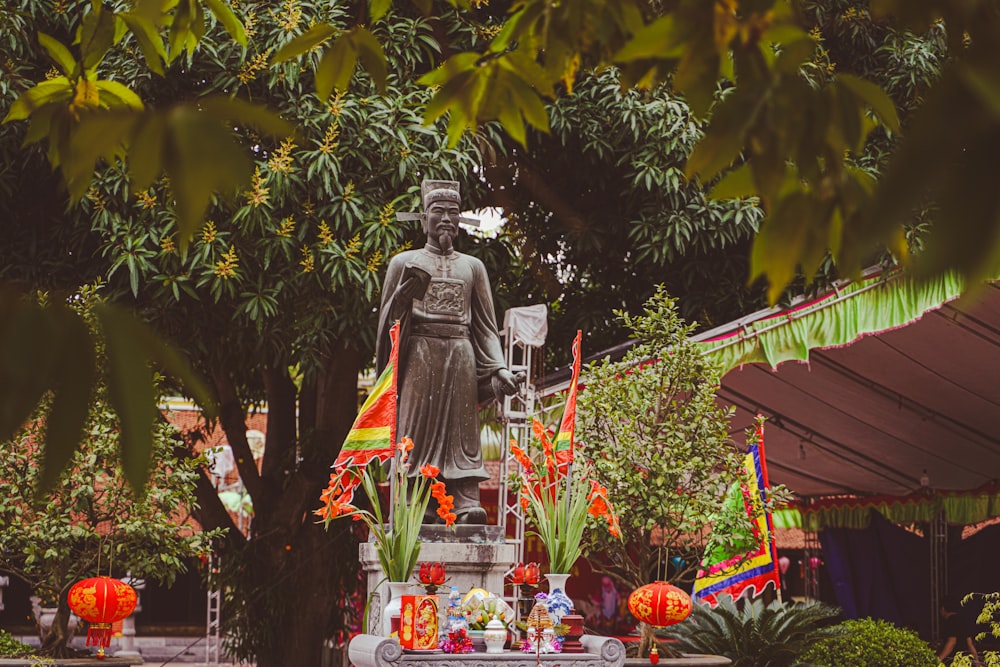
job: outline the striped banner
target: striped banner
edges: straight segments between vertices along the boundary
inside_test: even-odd
[[[363,467],[376,458],[383,462],[391,458],[396,437],[397,383],[399,321],[390,328],[391,348],[389,360],[386,366],[363,405],[351,429],[333,466],[335,473],[341,471],[349,466]]]
[[[749,482],[741,490],[745,508],[754,525],[753,533],[758,542],[756,548],[747,553],[713,563],[706,562],[697,574],[692,595],[715,606],[717,595],[730,595],[735,599],[748,592],[758,596],[768,584],[773,584],[778,591],[780,586],[772,517],[764,508],[765,493],[769,486],[764,452],[763,419],[758,417],[755,443],[751,445],[745,457],[744,464],[749,475]]]

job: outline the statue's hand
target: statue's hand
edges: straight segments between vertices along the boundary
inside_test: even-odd
[[[505,396],[517,394],[521,392],[521,386],[524,382],[526,377],[524,373],[515,374],[505,368],[497,371],[491,378],[492,386],[495,395],[498,401],[502,401]]]

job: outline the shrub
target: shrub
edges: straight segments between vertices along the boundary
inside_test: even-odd
[[[675,648],[686,652],[721,655],[732,659],[732,667],[786,667],[796,664],[799,654],[819,640],[839,631],[821,625],[840,613],[837,609],[820,603],[786,604],[776,601],[766,604],[760,599],[735,601],[729,596],[721,596],[715,609],[706,604],[695,604],[691,618],[665,631],[665,636],[677,640]]]
[[[940,664],[933,650],[911,630],[899,628],[885,620],[865,619],[844,621],[840,626],[844,633],[821,640],[800,655],[801,662],[826,667],[936,667]]]
[[[17,639],[8,631],[0,629],[0,657],[19,657],[33,654],[34,650],[31,646],[22,642]]]

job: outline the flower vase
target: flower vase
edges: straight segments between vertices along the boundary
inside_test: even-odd
[[[549,583],[549,589],[548,598],[546,602],[548,613],[554,624],[561,624],[563,616],[571,613],[573,609],[573,603],[566,593],[566,583],[570,575],[565,573],[558,573],[556,574],[547,574],[546,577]]]
[[[394,632],[398,632],[399,619],[401,615],[401,598],[406,592],[410,585],[409,582],[388,582],[389,599],[384,609],[382,617],[382,632],[383,636],[391,636]]]

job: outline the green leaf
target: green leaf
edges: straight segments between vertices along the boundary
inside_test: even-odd
[[[248,156],[235,140],[228,128],[210,115],[189,105],[179,105],[170,110],[168,117],[168,148],[165,152],[165,169],[171,180],[175,201],[179,238],[183,250],[188,241],[200,225],[214,193],[219,192],[225,195],[235,195],[238,189],[248,186],[252,172],[252,166]]]
[[[977,95],[986,108],[991,110],[995,118],[1000,118],[1000,75],[992,68],[973,63],[962,63],[954,68],[958,77],[964,81],[968,89]]]
[[[147,479],[151,461],[153,426],[157,411],[152,371],[136,340],[142,336],[142,327],[130,314],[109,304],[98,304],[94,309],[104,334],[108,364],[107,374],[110,401],[119,417],[121,425],[122,467],[126,478],[136,495],[141,495]]]
[[[68,101],[73,98],[74,90],[67,77],[57,77],[50,80],[43,81],[21,94],[11,107],[3,122],[10,122],[27,118],[40,108],[49,104]]]
[[[775,62],[775,70],[783,73],[790,74],[797,72],[801,65],[810,59],[816,51],[816,43],[812,38],[807,35],[803,34],[802,38],[797,40],[788,42],[782,45],[781,51]]]
[[[509,91],[512,99],[517,105],[519,111],[532,126],[541,131],[548,132],[550,128],[548,112],[537,90],[529,86],[515,75],[509,78]]]
[[[114,42],[115,30],[115,16],[112,11],[104,7],[98,2],[93,2],[91,11],[85,16],[81,27],[79,42],[85,70],[91,70],[101,61]]]
[[[837,74],[836,82],[849,90],[866,103],[889,129],[894,132],[898,132],[900,127],[897,111],[891,99],[882,88],[871,82],[849,74]]]
[[[78,123],[69,138],[67,150],[63,151],[60,167],[72,200],[77,202],[85,194],[92,180],[96,162],[101,159],[111,162],[117,156],[123,153],[127,138],[135,124],[141,116],[141,112],[119,107],[118,109],[97,109],[81,115]]]
[[[138,14],[127,13],[118,15],[133,34],[137,41],[145,59],[147,66],[152,71],[161,76],[165,75],[163,63],[167,61],[167,53],[161,37],[155,25],[150,20]]]
[[[462,52],[447,59],[442,65],[421,77],[417,83],[428,86],[442,86],[452,79],[459,76],[468,76],[470,71],[480,58],[480,54],[473,52]]]
[[[77,64],[67,47],[54,38],[42,32],[38,32],[38,38],[39,42],[43,47],[53,61],[67,77],[72,77],[76,74],[77,68]]]
[[[372,33],[366,29],[358,27],[352,31],[352,41],[362,65],[372,78],[380,93],[384,93],[386,89],[387,73],[387,68],[385,56],[382,46]]]
[[[344,34],[337,38],[324,54],[317,67],[315,74],[317,94],[320,99],[325,102],[334,89],[342,91],[346,90],[349,84],[357,62],[357,53],[353,42],[348,34]]]
[[[162,170],[163,149],[166,138],[166,120],[163,114],[158,112],[151,112],[143,115],[139,121],[129,146],[128,159],[128,166],[132,181],[132,187],[134,191],[143,191],[150,187]]]
[[[199,106],[209,115],[219,121],[232,121],[244,127],[252,128],[267,135],[279,137],[286,137],[294,135],[296,130],[295,126],[261,104],[255,104],[239,98],[217,95],[199,99]]]
[[[274,65],[291,59],[308,52],[316,46],[324,42],[338,32],[338,28],[326,23],[320,23],[313,26],[281,47],[272,57],[270,63]]]
[[[46,419],[44,459],[36,493],[40,494],[50,489],[70,460],[82,440],[96,374],[94,346],[87,326],[77,314],[64,307],[51,307],[48,311],[51,324],[57,332],[58,343],[55,349],[57,374],[54,382],[52,407]]]
[[[137,111],[142,111],[144,107],[142,100],[130,89],[124,85],[118,82],[110,80],[100,80],[96,82],[98,90],[111,96],[117,103],[106,105],[113,108],[124,106]]]
[[[184,49],[193,50],[195,41],[192,27],[195,11],[196,0],[180,0],[177,5],[169,31],[169,62],[177,58]]]
[[[54,356],[51,352],[57,348],[55,338],[56,332],[50,324],[50,318],[35,304],[24,302],[20,296],[9,290],[0,290],[0,376],[5,380],[0,385],[0,441],[5,441],[12,437],[19,426],[26,420],[46,389],[50,387],[54,368]]]
[[[228,3],[221,0],[204,0],[210,10],[219,22],[221,23],[232,38],[243,47],[247,47],[247,37],[245,28],[243,24],[237,17]]]
[[[794,279],[796,266],[803,257],[813,257],[812,246],[808,237],[813,230],[817,207],[804,192],[797,191],[779,200],[772,215],[765,220],[754,240],[751,255],[751,281],[762,275],[766,275],[769,283],[768,298],[770,303],[775,303],[788,284]],[[820,234],[824,243],[825,235]]]
[[[509,105],[501,105],[498,119],[509,135],[522,146],[527,146],[526,129],[521,114],[519,110]]]
[[[687,38],[673,15],[666,15],[654,21],[635,34],[612,58],[614,62],[623,63],[652,58],[669,59],[679,58],[682,54]]]
[[[757,194],[757,190],[750,165],[746,163],[731,171],[718,182],[711,190],[709,194],[711,199],[728,199],[749,197]]]
[[[392,4],[392,0],[371,0],[370,4],[369,13],[371,23],[374,23],[384,16]]]
[[[729,165],[739,156],[743,148],[744,125],[738,120],[745,112],[740,103],[737,93],[733,93],[719,105],[704,136],[695,147],[688,159],[684,173],[690,178],[697,174],[702,182],[708,182]]]

